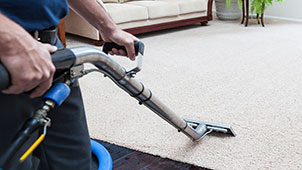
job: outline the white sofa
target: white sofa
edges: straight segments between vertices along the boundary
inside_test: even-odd
[[[115,23],[122,29],[133,34],[138,34],[158,30],[198,23],[206,24],[208,21],[212,20],[212,6],[213,0],[140,0],[97,0],[99,4],[103,6]],[[99,33],[96,29],[85,21],[78,15],[70,9],[70,12],[65,19],[65,31],[68,33],[75,34],[95,40],[101,40]]]

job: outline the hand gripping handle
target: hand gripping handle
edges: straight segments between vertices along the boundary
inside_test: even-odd
[[[125,51],[126,52],[127,52],[125,46],[121,46],[115,43],[111,42],[105,42],[103,46],[103,53],[104,51],[107,55],[113,48],[115,48],[119,50],[121,49]],[[144,46],[143,42],[139,41],[135,41],[137,42],[134,42],[135,53],[140,53],[142,56],[144,53]]]
[[[134,43],[135,53],[139,54],[138,55],[136,59],[137,61],[137,66],[129,71],[126,72],[128,73],[132,76],[139,72],[142,68],[142,57],[144,53],[144,46],[143,42],[139,41],[135,42]],[[119,49],[117,50],[122,49],[126,51],[125,47],[111,42],[110,43],[106,43],[106,41],[103,46],[103,53],[104,51],[107,55],[113,48]]]
[[[68,69],[72,67],[76,58],[76,57],[71,50],[67,49],[63,49],[57,51],[51,55],[52,57],[53,64],[55,65],[56,69]],[[11,83],[11,80],[9,72],[7,70],[4,65],[0,62],[0,90],[2,90],[8,88]]]

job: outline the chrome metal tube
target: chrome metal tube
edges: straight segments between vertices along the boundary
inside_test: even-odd
[[[69,49],[75,54],[76,58],[74,65],[79,65],[85,63],[91,63],[98,67],[99,69],[103,71],[109,76],[110,76],[116,80],[119,80],[123,78],[126,74],[126,70],[113,60],[106,54],[102,52],[98,49],[91,47],[87,47],[83,46],[85,47],[77,47]]]

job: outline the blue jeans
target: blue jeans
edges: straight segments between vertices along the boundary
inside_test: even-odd
[[[74,169],[79,170],[90,170],[91,157],[90,140],[87,126],[85,113],[80,89],[78,85],[71,87],[71,94],[63,104],[58,108],[56,108],[48,114],[52,121],[50,126],[47,131],[46,137],[44,140],[29,158],[25,160],[23,164],[18,164],[18,159],[42,132],[36,132],[21,150],[11,163],[9,169],[26,170],[33,169],[37,165],[33,162],[40,162],[36,169],[43,170],[70,170]],[[0,106],[1,110],[0,117],[0,155],[4,152],[18,131],[24,123],[42,104],[42,98],[30,99],[28,94],[22,94],[16,95],[0,93]],[[59,40],[55,43],[58,48],[64,48]]]

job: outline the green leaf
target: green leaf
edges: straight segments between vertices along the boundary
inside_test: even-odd
[[[270,6],[272,6],[274,1],[277,2],[283,2],[283,0],[250,0],[251,4],[251,13],[255,12],[260,14],[263,13],[264,13],[265,9]],[[264,3],[264,7],[263,9],[263,5]],[[238,1],[239,3],[239,0]],[[242,4],[241,5],[242,7]]]
[[[226,0],[226,7],[229,8],[230,8],[231,2],[231,0]]]
[[[238,0],[237,4],[238,4],[239,9],[242,10],[242,2],[243,4],[242,0]]]

